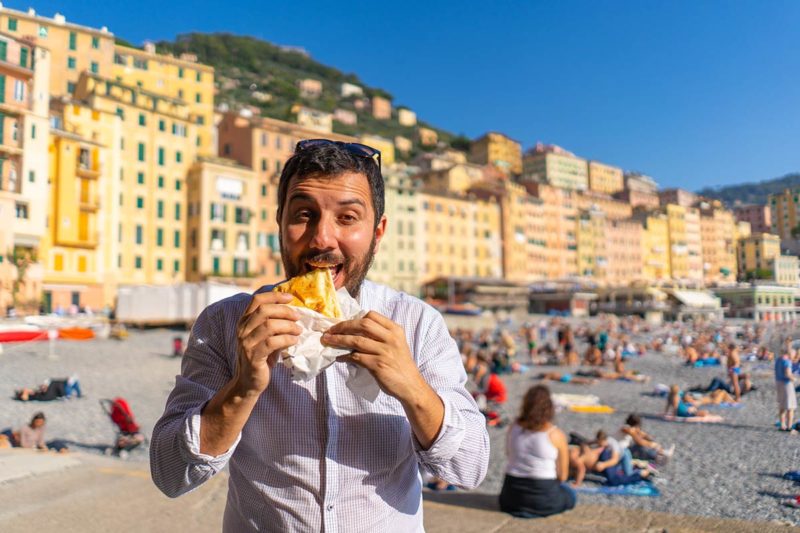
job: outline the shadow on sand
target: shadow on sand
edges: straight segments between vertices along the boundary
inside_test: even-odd
[[[443,492],[423,491],[423,498],[427,501],[435,502],[450,505],[475,509],[493,511],[499,511],[498,494],[491,494],[471,492]]]

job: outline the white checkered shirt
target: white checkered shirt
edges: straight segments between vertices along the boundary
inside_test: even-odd
[[[346,386],[347,365],[336,363],[310,382],[293,382],[283,364],[275,366],[268,389],[261,396],[235,444],[224,454],[214,457],[199,453],[200,410],[233,376],[236,358],[236,325],[251,300],[250,294],[240,294],[215,303],[203,311],[194,325],[175,387],[168,398],[165,411],[153,430],[150,455],[153,481],[167,496],[175,497],[194,489],[229,464],[230,480],[223,528],[225,532],[268,531],[321,531],[339,533],[386,531],[407,532],[423,531],[420,465],[438,477],[463,488],[475,488],[485,477],[489,458],[489,442],[484,419],[464,386],[466,378],[459,353],[439,312],[416,298],[365,280],[358,299],[362,309],[376,311],[401,325],[421,374],[443,400],[445,411],[442,429],[429,450],[421,450],[400,402],[382,392],[373,404],[353,394]]]

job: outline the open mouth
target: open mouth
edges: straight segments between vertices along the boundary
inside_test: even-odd
[[[331,264],[333,263],[309,261],[304,264],[310,270],[321,268],[327,268],[330,272],[334,285],[337,289],[341,286],[339,282],[343,279],[343,264],[339,263]]]

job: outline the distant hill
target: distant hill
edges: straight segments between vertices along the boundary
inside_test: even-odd
[[[356,110],[355,97],[341,98],[340,83],[348,82],[362,87],[367,98],[376,95],[393,98],[387,90],[366,85],[355,73],[346,73],[317,61],[301,48],[280,46],[252,37],[221,33],[191,33],[179,35],[174,41],[156,42],[157,52],[178,55],[185,52],[195,54],[200,62],[213,66],[216,72],[217,104],[224,103],[231,105],[251,105],[261,109],[261,115],[288,121],[292,120],[291,108],[295,103],[331,113],[339,107],[357,113],[358,125],[352,126],[334,121],[334,131],[344,134],[370,133],[393,139],[397,134],[415,141],[416,128],[399,125],[395,111],[391,120],[375,120],[367,109]],[[322,81],[323,89],[321,96],[314,98],[303,98],[295,82],[306,77]],[[463,148],[468,139],[419,121],[421,126],[436,130],[442,142]],[[415,145],[414,153],[422,148]],[[392,103],[396,111],[398,103]]]
[[[744,204],[767,204],[769,194],[781,193],[784,189],[800,187],[800,173],[791,173],[779,178],[757,182],[711,188],[708,187],[698,191],[698,194],[709,197],[720,199],[728,205],[733,206],[737,201]]]

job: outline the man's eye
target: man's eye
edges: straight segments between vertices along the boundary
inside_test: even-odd
[[[340,217],[340,221],[346,224],[351,224],[357,221],[357,218],[353,215],[341,215]]]

